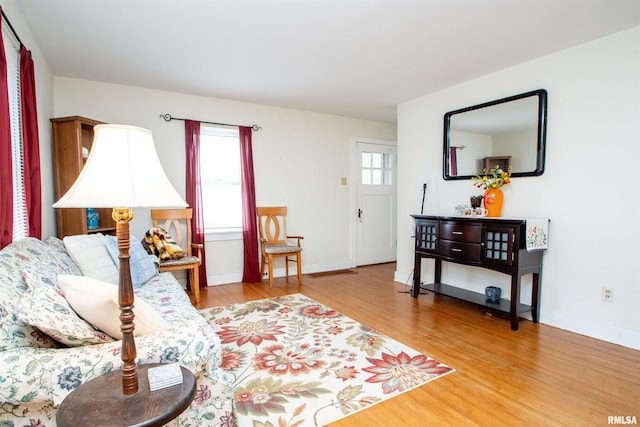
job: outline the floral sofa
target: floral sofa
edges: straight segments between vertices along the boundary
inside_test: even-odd
[[[97,376],[121,367],[121,342],[94,327],[76,314],[66,301],[58,282],[59,275],[86,276],[71,256],[62,240],[50,237],[43,241],[29,238],[12,243],[0,251],[0,371],[0,426],[55,426],[56,409],[68,394],[81,384]],[[136,303],[143,301],[158,312],[166,323],[160,330],[136,337],[137,363],[176,362],[192,371],[197,379],[196,397],[189,407],[168,425],[179,426],[229,426],[234,424],[230,383],[220,366],[223,351],[218,336],[194,308],[180,285],[170,273],[155,274],[144,283],[139,283],[135,291]],[[96,263],[108,263],[107,258],[94,257]]]

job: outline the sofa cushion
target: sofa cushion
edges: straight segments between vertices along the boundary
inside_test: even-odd
[[[118,298],[118,286],[83,276],[61,275],[57,279],[66,299],[74,310],[84,319],[113,338],[122,339],[122,333],[120,329],[120,314]],[[161,314],[142,299],[136,298],[133,309],[135,316],[134,321],[135,325],[134,336],[141,336],[165,330],[168,326]]]
[[[47,237],[44,241],[54,252],[58,260],[58,262],[66,273],[66,274],[81,275],[82,273],[78,267],[73,261],[69,255],[67,251],[63,241],[56,237]]]
[[[79,268],[84,276],[114,284],[117,284],[119,280],[119,273],[117,268],[107,249],[106,242],[106,237],[100,233],[94,234],[70,236],[66,236],[63,240],[68,253],[74,262]]]
[[[0,251],[0,352],[17,347],[57,347],[57,343],[38,329],[21,321],[17,316],[19,303],[23,295],[27,290],[27,286],[22,274],[24,270],[40,274],[44,274],[54,278],[61,274],[78,274],[79,270],[65,253],[61,253],[55,246],[58,243],[51,239],[51,245],[35,238],[25,238],[10,244]]]
[[[158,273],[158,264],[153,260],[158,258],[148,254],[141,243],[131,234],[129,251],[130,259],[130,270],[133,287],[137,288],[149,280]],[[113,261],[119,270],[119,251],[116,236],[106,236],[107,249]]]
[[[23,275],[27,285],[27,290],[22,297],[18,306],[18,318],[22,321],[37,328],[58,342],[70,346],[81,346],[114,341],[111,337],[101,331],[97,330],[84,320],[79,317],[66,300],[62,291],[58,288],[55,277],[50,277],[32,272],[23,271]]]

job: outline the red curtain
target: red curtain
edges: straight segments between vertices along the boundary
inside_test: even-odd
[[[2,33],[0,30],[0,249],[11,243],[13,234],[13,184],[11,131],[9,101],[7,82],[7,63],[4,48]]]
[[[455,147],[451,146],[449,150],[450,150],[449,156],[450,164],[450,175],[453,176],[457,176],[457,148],[459,147]]]
[[[24,186],[28,226],[28,236],[41,239],[42,233],[41,182],[39,142],[36,100],[36,91],[34,65],[31,54],[25,47],[21,45],[20,56],[20,76],[21,98],[22,124],[23,153]]]
[[[189,284],[192,286],[198,286],[202,288],[207,286],[206,263],[206,258],[204,246],[205,242],[205,235],[201,185],[200,158],[200,121],[185,120],[185,137],[186,159],[186,200],[188,204],[193,210],[193,216],[191,220],[192,238],[193,243],[202,244],[203,246],[202,252],[203,260],[199,268],[199,284]]]
[[[258,250],[257,221],[255,187],[252,147],[252,127],[239,126],[240,144],[241,169],[242,205],[242,222],[244,250],[244,261],[243,282],[259,282],[261,279],[259,265]]]

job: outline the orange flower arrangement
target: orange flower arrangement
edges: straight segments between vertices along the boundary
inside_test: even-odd
[[[484,175],[477,175],[472,178],[473,185],[478,188],[487,189],[499,189],[503,186],[509,184],[512,171],[510,166],[506,172],[497,165],[489,170],[485,169],[483,171]]]

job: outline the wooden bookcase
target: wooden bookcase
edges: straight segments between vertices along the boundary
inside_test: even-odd
[[[511,165],[511,156],[494,156],[492,157],[487,157],[483,158],[483,168],[488,171],[491,169],[497,167],[506,171]]]
[[[50,120],[52,124],[52,149],[55,195],[57,200],[64,195],[73,184],[80,173],[83,167],[93,142],[94,126],[103,123],[98,121],[78,116],[70,116],[70,117],[54,118]],[[115,223],[111,217],[112,208],[95,208],[99,215],[99,228],[87,230],[86,209],[64,209],[56,209],[57,225],[57,234],[59,238],[71,235],[76,235],[100,232],[104,234],[115,234]]]

